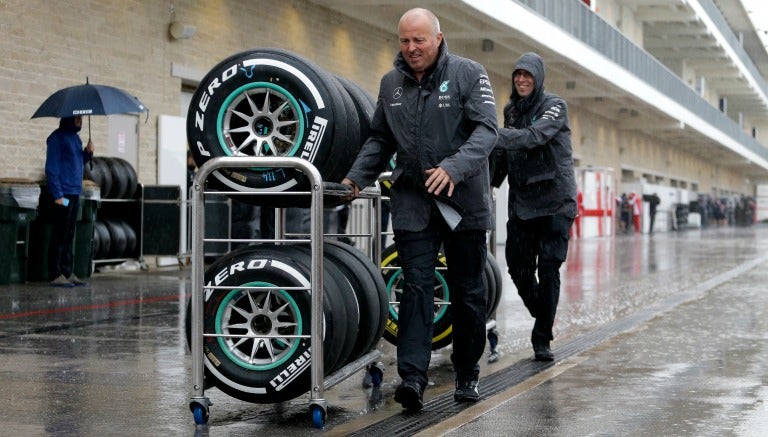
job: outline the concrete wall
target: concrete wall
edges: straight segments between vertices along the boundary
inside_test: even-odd
[[[277,47],[297,52],[334,72],[354,80],[369,90],[376,90],[381,73],[389,69],[398,42],[392,35],[373,31],[343,18],[333,17],[326,11],[301,1],[173,1],[176,19],[197,26],[197,34],[189,40],[171,40],[167,29],[171,20],[170,2],[147,0],[4,0],[0,5],[0,26],[3,36],[0,40],[0,54],[3,60],[0,70],[0,114],[4,127],[0,133],[0,166],[4,177],[42,178],[46,137],[59,123],[53,118],[30,120],[30,116],[47,96],[61,88],[86,82],[108,84],[122,88],[136,95],[150,110],[148,121],[139,123],[140,157],[139,180],[144,183],[155,183],[156,174],[157,116],[161,114],[179,115],[182,78],[171,75],[192,76],[205,73],[220,60],[234,53],[256,47]],[[98,153],[106,151],[106,118],[91,117],[92,134]]]

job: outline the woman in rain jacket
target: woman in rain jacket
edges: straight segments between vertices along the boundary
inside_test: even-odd
[[[509,186],[507,236],[505,251],[508,270],[525,305],[535,320],[531,338],[536,360],[549,361],[555,359],[550,347],[560,287],[559,268],[566,258],[570,228],[577,213],[577,194],[566,102],[560,97],[544,90],[545,66],[540,56],[534,53],[525,53],[517,60],[513,73],[513,91],[504,110],[504,128],[500,129],[496,147],[503,151]]]

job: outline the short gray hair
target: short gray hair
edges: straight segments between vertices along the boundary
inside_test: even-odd
[[[430,22],[432,26],[435,36],[440,32],[440,24],[439,20],[435,14],[431,11],[427,9],[423,8],[414,8],[405,12],[400,19],[401,24],[404,18],[411,15],[418,14],[425,16]]]

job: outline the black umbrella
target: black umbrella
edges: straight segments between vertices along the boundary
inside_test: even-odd
[[[66,117],[89,116],[89,140],[90,138],[90,116],[129,113],[140,113],[148,110],[137,98],[120,89],[111,86],[90,84],[84,84],[68,87],[55,92],[44,101],[31,118],[48,117],[62,118]]]

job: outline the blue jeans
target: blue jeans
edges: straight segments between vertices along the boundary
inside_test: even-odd
[[[427,229],[417,232],[394,230],[394,238],[404,279],[403,292],[399,307],[398,318],[397,356],[398,372],[403,381],[416,381],[425,389],[428,380],[427,371],[430,361],[433,332],[435,271],[439,249],[443,248],[447,265],[446,277],[451,305],[453,351],[451,358],[458,381],[477,380],[479,376],[479,361],[485,346],[486,292],[482,281],[487,254],[486,234],[485,230],[451,231],[434,207]]]

